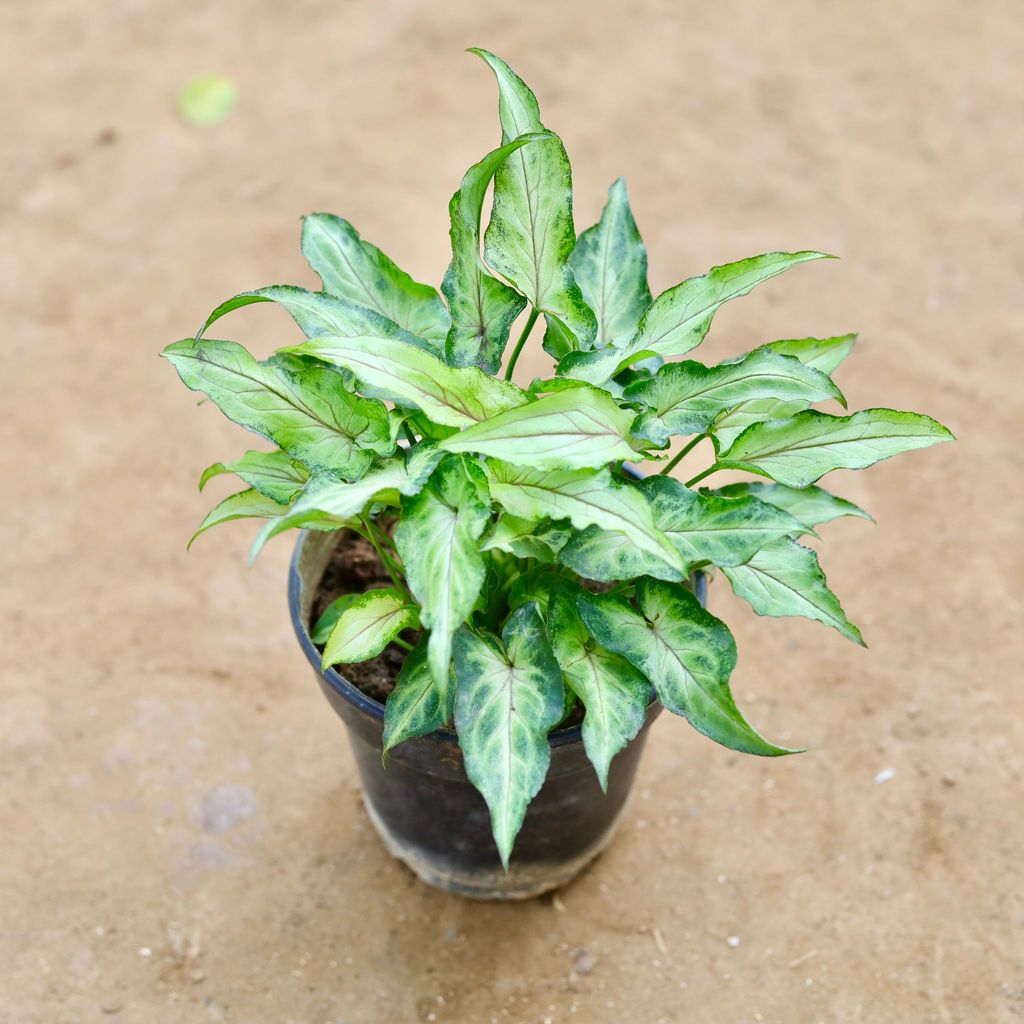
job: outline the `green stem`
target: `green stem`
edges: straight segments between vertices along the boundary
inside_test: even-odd
[[[407,422],[403,421],[402,426],[402,431],[409,442],[410,446],[414,446],[417,442],[415,435],[409,426]]]
[[[539,316],[539,309],[533,308],[512,353],[504,374],[505,380],[511,380],[514,369],[523,347]]]
[[[391,642],[407,650],[405,651],[410,652],[415,648],[412,644],[400,637],[395,637]]]
[[[706,432],[695,437],[676,454],[665,467],[661,470],[659,475],[666,475],[701,441],[708,437]]]
[[[719,468],[717,463],[716,463],[684,483],[687,488],[691,487],[708,476]]]
[[[380,542],[377,529],[367,515],[363,514],[360,518],[366,532],[366,537],[370,542],[391,579],[395,587],[399,590],[412,602],[412,596],[402,581],[401,576],[395,563],[385,552]]]

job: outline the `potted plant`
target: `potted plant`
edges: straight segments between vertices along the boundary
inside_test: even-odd
[[[904,451],[951,439],[948,429],[924,415],[876,408],[850,414],[818,411],[817,403],[846,403],[831,375],[854,346],[855,335],[776,341],[711,367],[686,357],[703,339],[719,306],[792,267],[826,257],[817,252],[769,253],[714,268],[651,298],[646,255],[621,179],[612,185],[600,222],[575,237],[570,169],[563,144],[541,121],[534,95],[499,57],[474,49],[497,76],[502,143],[468,170],[449,205],[452,259],[439,291],[414,280],[341,218],[315,213],[304,220],[300,248],[324,285],[320,292],[279,285],[240,294],[216,308],[197,335],[163,351],[189,388],[205,393],[229,418],[277,446],[207,468],[200,481],[231,472],[247,485],[211,510],[197,532],[239,517],[265,518],[252,553],[279,532],[301,528],[289,579],[294,627],[328,698],[349,728],[370,815],[389,848],[432,884],[477,896],[527,896],[565,882],[607,842],[632,782],[645,731],[663,707],[727,748],[770,757],[794,752],[764,738],[739,712],[728,689],[737,650],[727,625],[704,608],[705,578],[717,570],[760,616],[808,616],[862,643],[801,537],[833,518],[867,513],[815,485],[834,468],[860,469]],[[233,308],[268,300],[286,308],[306,339],[260,361],[234,342],[208,339],[206,330]],[[523,346],[541,317],[553,372],[523,388],[511,380]],[[761,481],[696,487],[719,469],[744,471]],[[668,475],[685,456],[708,455],[684,483]],[[480,232],[484,198],[493,184],[490,224]],[[645,476],[627,467],[658,464],[659,473]],[[671,460],[666,455],[675,436],[687,439]],[[526,320],[506,358],[512,326]]]

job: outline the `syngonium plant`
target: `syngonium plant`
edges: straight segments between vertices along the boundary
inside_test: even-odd
[[[544,781],[550,757],[548,734],[581,701],[583,743],[603,788],[614,756],[640,731],[651,695],[706,736],[736,751],[772,756],[793,752],[764,739],[739,712],[728,688],[737,650],[728,626],[702,607],[692,588],[692,575],[716,566],[759,616],[807,616],[863,643],[826,582],[814,551],[796,540],[828,520],[867,513],[814,484],[832,469],[862,469],[884,458],[953,438],[945,427],[925,415],[877,408],[843,416],[816,410],[818,402],[846,402],[830,376],[854,347],[855,335],[774,341],[716,366],[681,358],[702,342],[720,305],[797,265],[827,257],[818,252],[774,252],[713,268],[651,298],[646,255],[621,178],[612,185],[599,222],[575,237],[569,162],[561,140],[541,123],[536,97],[501,58],[473,49],[497,75],[502,144],[469,169],[449,204],[452,257],[440,290],[414,280],[340,217],[317,213],[304,218],[300,249],[324,286],[320,292],[278,285],[240,294],[215,309],[199,333],[164,350],[188,388],[205,393],[230,419],[278,446],[207,468],[201,479],[232,472],[249,486],[214,507],[197,531],[243,516],[266,518],[253,550],[285,529],[350,530],[372,542],[394,585],[338,599],[314,627],[325,667],[369,660],[394,643],[409,651],[385,710],[384,750],[454,722],[469,777],[489,804],[495,841],[505,866],[529,803]],[[265,300],[284,306],[306,338],[260,362],[236,343],[203,337],[212,324],[234,308]],[[554,372],[524,388],[511,381],[516,360],[541,315]],[[666,474],[704,440],[713,451],[713,462],[684,483]],[[769,480],[693,489],[718,470],[740,470]],[[523,313],[526,322],[501,372],[511,328]],[[643,477],[624,467],[660,460],[661,474]],[[481,237],[482,208],[493,183],[490,223]],[[670,461],[665,454],[677,435],[689,439]]]

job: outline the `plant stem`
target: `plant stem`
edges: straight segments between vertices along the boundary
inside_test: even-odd
[[[407,650],[405,651],[410,652],[415,648],[412,644],[400,637],[395,637],[391,642]]]
[[[695,437],[676,454],[665,467],[661,470],[659,475],[666,475],[701,441],[707,437],[706,432]]]
[[[539,309],[533,308],[512,353],[504,374],[505,380],[511,380],[514,369],[523,347],[539,316]]]
[[[414,446],[417,442],[415,435],[409,426],[407,422],[402,422],[402,431],[409,442],[410,446]]]
[[[367,515],[363,514],[360,518],[366,532],[366,537],[370,542],[391,579],[395,587],[412,601],[412,597],[407,588],[401,580],[401,576],[395,563],[385,552],[380,542],[377,529]]]
[[[686,487],[691,487],[698,482],[702,480],[719,468],[717,463],[716,463],[684,483]]]

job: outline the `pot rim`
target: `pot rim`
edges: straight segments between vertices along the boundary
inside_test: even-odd
[[[288,575],[288,600],[291,622],[300,646],[314,670],[338,694],[365,714],[383,722],[386,706],[369,697],[333,667],[323,670],[321,666],[321,655],[313,642],[307,625],[302,616],[302,598],[303,582],[299,569],[301,550],[310,532],[301,529],[290,561]],[[582,724],[570,727],[552,730],[548,735],[549,744],[553,747],[582,742]],[[706,603],[707,576],[697,570],[691,577],[696,595],[702,606]],[[443,727],[422,738],[458,745],[458,737],[455,731]],[[657,703],[656,693],[652,687],[647,707]],[[319,579],[311,585],[319,586]]]

